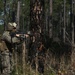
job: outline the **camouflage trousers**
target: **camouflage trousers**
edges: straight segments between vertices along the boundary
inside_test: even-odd
[[[3,51],[1,54],[1,58],[2,66],[2,75],[10,75],[10,74],[12,71],[12,63],[13,65],[12,60],[12,55],[9,51],[5,50],[7,51]]]

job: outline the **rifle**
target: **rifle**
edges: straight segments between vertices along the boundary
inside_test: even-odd
[[[21,40],[19,41],[23,41],[21,42],[25,41],[26,43],[26,38],[30,37],[29,36],[28,34],[22,33],[16,33],[16,35],[15,36]]]
[[[16,33],[16,37],[25,38],[30,36],[27,34],[22,34]]]

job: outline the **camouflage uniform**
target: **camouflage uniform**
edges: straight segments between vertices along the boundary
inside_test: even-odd
[[[9,55],[9,51],[4,41],[1,41],[0,46],[1,59],[1,69],[2,75],[9,75],[10,73],[10,64]]]
[[[1,50],[1,54],[2,68],[2,75],[10,75],[11,71],[12,73],[13,66],[12,53],[12,44],[16,43],[18,40],[18,38],[14,36],[12,36],[10,35],[10,31],[8,30],[4,32],[2,36],[2,41],[3,39],[2,43],[3,47]],[[5,46],[5,47],[4,48],[4,46]]]

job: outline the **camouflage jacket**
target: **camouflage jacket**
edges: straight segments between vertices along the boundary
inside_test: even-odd
[[[8,42],[11,43],[15,43],[19,41],[19,40],[16,36],[12,37],[11,36],[9,31],[5,31],[2,36],[2,38],[3,40]]]

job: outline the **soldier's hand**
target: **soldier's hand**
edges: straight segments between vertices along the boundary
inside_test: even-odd
[[[19,37],[21,35],[17,34],[16,33],[16,37]]]

